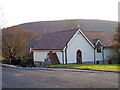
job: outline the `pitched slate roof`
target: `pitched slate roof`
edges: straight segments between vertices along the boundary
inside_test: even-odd
[[[36,50],[36,49],[39,50],[62,50],[64,48],[66,44],[72,37],[77,31],[78,30],[74,29],[73,30],[59,31],[61,32],[49,33],[50,34],[43,35],[41,39],[37,45],[35,45],[33,49]]]
[[[105,48],[106,47],[112,46],[113,37],[104,31],[84,31],[84,33],[94,45],[95,42],[97,42],[97,40],[100,40]]]
[[[39,42],[33,47],[33,50],[62,50],[69,41],[78,30],[77,29],[73,29],[73,30],[60,31],[60,32],[51,33],[43,35],[43,36]],[[111,46],[112,44],[112,38],[109,36],[111,35],[109,35],[103,31],[85,31],[83,32],[87,37],[93,44],[98,40],[100,40],[103,44],[103,46]]]
[[[94,46],[96,44],[99,39],[92,39],[91,41],[93,44]]]

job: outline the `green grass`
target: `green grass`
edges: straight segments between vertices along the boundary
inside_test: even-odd
[[[78,64],[80,65],[76,64],[77,65],[72,64],[74,65],[52,65],[46,66],[44,67],[53,68],[71,68],[75,69],[88,70],[94,70],[107,71],[111,71],[120,72],[120,64],[113,64],[99,65],[92,65],[80,64],[82,65]]]

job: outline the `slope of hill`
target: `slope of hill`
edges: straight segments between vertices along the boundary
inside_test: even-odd
[[[109,33],[109,34],[113,34],[115,33],[116,25],[117,27],[117,22],[113,21],[100,20],[96,20],[82,19],[74,19],[72,20],[65,20],[49,21],[45,21],[35,22],[27,23],[19,25],[20,26],[24,28],[35,32],[39,34],[40,35],[44,35],[42,34],[48,33],[60,31],[66,30],[71,28],[75,28],[79,25],[81,26],[79,27],[83,30],[103,30]]]

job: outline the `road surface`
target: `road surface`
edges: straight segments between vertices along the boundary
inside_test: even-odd
[[[51,70],[25,70],[21,69],[9,68],[3,67],[2,80],[3,78],[2,82],[3,88],[118,88],[118,75],[117,73],[105,72],[74,72],[58,70],[57,71]]]

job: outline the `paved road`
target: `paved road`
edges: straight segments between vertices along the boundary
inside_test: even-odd
[[[20,76],[24,74],[23,73],[19,73],[22,71],[19,72],[19,70],[11,68],[3,68],[2,78],[2,82],[3,88],[61,88],[59,86],[53,85],[39,81],[33,79],[35,78],[32,79]],[[25,73],[25,70],[24,71]]]
[[[2,81],[3,88],[118,88],[118,75],[117,73],[103,72],[73,72],[58,70],[54,71],[50,70],[26,70],[11,68],[5,68],[4,66],[3,71],[3,75],[2,73],[3,79],[3,83]]]

